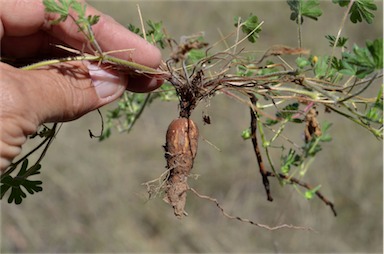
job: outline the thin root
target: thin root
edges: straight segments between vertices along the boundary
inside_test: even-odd
[[[216,204],[216,205],[224,216],[229,219],[237,220],[241,222],[248,223],[252,225],[272,231],[275,230],[283,229],[284,228],[300,230],[304,230],[316,232],[315,230],[310,227],[296,226],[287,224],[283,224],[275,226],[272,227],[264,224],[258,223],[248,219],[242,218],[238,216],[233,216],[227,213],[217,200],[208,196],[200,194],[194,189],[193,188],[189,188],[194,194],[200,198],[208,200]]]

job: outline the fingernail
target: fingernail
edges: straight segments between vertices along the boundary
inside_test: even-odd
[[[125,90],[125,76],[123,75],[114,74],[103,69],[100,66],[92,64],[88,64],[87,67],[89,71],[90,76],[96,91],[99,97],[103,99],[110,97],[115,97],[119,96],[121,91]]]

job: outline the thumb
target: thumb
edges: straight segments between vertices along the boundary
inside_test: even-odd
[[[41,123],[48,122],[59,122],[73,120],[81,116],[118,98],[123,92],[127,83],[125,78],[113,72],[104,70],[95,65],[88,63],[79,62],[70,64],[67,63],[43,69],[35,70],[22,70],[0,62],[0,130],[0,170],[4,170],[10,163],[21,151],[21,147],[26,140],[26,136],[35,132],[37,128]]]
[[[48,122],[60,122],[74,120],[89,112],[98,108],[120,97],[126,88],[128,80],[126,76],[110,70],[106,70],[97,65],[86,62],[77,62],[75,63],[58,65],[44,70],[37,70],[30,73],[30,78],[34,80],[30,83],[31,89],[28,98],[36,115],[36,119],[39,123]]]

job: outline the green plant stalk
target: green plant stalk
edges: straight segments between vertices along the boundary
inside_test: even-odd
[[[44,149],[39,157],[32,167],[22,176],[26,179],[29,176],[34,174],[36,170],[34,166],[39,164],[40,162],[45,156],[48,149],[56,135],[56,130],[58,123],[54,123],[54,124],[51,130],[50,129],[50,134],[48,138],[47,136],[48,142],[44,148]]]
[[[91,44],[94,48],[99,54],[102,54],[102,51],[100,47],[95,38],[95,36],[92,29],[90,24],[85,22],[86,30],[85,32],[84,29],[75,18],[70,13],[69,16],[72,19],[79,29],[79,30]]]
[[[280,185],[283,186],[283,184],[284,184],[282,179],[278,173],[276,171],[269,153],[268,145],[269,147],[269,141],[266,140],[262,124],[260,120],[256,114],[257,119],[258,129],[262,142],[263,147],[265,150],[268,162],[270,166],[272,171],[276,176],[276,177],[278,180]]]
[[[87,30],[89,36],[87,36],[87,33],[84,32],[85,36],[88,38],[91,43],[95,48],[98,53],[102,54],[102,52],[101,48],[98,43],[96,39],[90,24],[86,23],[88,24],[86,24]],[[73,18],[72,15],[71,18]]]
[[[320,94],[309,91],[297,89],[285,87],[274,87],[270,89],[272,90],[285,92],[289,92],[299,94],[306,95],[311,98],[315,100],[320,100],[319,95]]]
[[[314,193],[312,194],[316,194],[318,193],[320,188],[321,188],[321,185],[318,185],[315,187],[306,191],[306,192],[301,191],[298,185],[297,184],[293,184],[294,187],[297,192],[305,198],[307,199],[306,195],[304,194],[308,191],[310,191]]]
[[[75,61],[88,61],[95,62],[108,63],[114,65],[121,66],[132,69],[141,73],[147,74],[151,74],[156,75],[165,74],[165,73],[149,67],[140,64],[125,60],[103,54],[104,55],[86,55],[73,57],[69,57],[58,59],[46,60],[26,66],[20,69],[27,70],[32,70],[47,66],[68,62]]]
[[[312,145],[310,149],[308,151],[309,154],[312,154],[314,151],[316,147],[320,141],[320,138],[318,137],[316,137],[315,141]]]
[[[151,93],[148,93],[146,96],[144,103],[142,104],[140,108],[138,113],[134,116],[134,119],[128,128],[127,132],[128,131],[129,132],[132,128],[141,115],[143,113],[146,106],[147,105],[151,95]]]
[[[316,83],[312,81],[305,79],[303,83],[308,87],[318,92],[328,98],[332,99],[334,101],[332,102],[336,102],[340,99],[338,97],[328,92],[323,89],[318,88]]]
[[[343,102],[336,104],[339,105],[345,108],[354,115],[359,118],[365,118],[365,115],[353,109]],[[353,102],[349,102],[353,105],[354,103],[358,103],[360,101],[351,101]]]
[[[380,89],[376,97],[376,100],[374,101],[379,102],[381,98],[383,95],[383,89],[384,85],[382,85],[381,84]]]
[[[332,110],[341,115],[354,122],[370,131],[372,133],[373,133],[376,138],[381,139],[383,138],[383,135],[381,131],[373,128],[368,125],[367,125],[360,120],[353,117],[337,109],[336,108],[329,105],[327,107]],[[347,109],[351,111],[351,109],[350,109],[344,105]],[[341,105],[343,105],[342,103]]]
[[[299,174],[301,175],[299,176],[304,176],[308,170],[311,164],[314,162],[315,158],[316,157],[312,157],[305,163],[306,162],[301,163],[300,168],[301,168]]]
[[[129,61],[114,57],[106,55],[103,55],[100,60],[103,62],[119,65],[133,69],[139,72],[144,74],[163,75],[167,74],[167,72],[163,72],[144,65],[139,64],[134,62]]]
[[[286,124],[288,121],[288,119],[284,119],[284,122],[283,120],[280,127],[275,134],[273,138],[272,136],[272,139],[268,142],[272,143],[277,139],[284,129],[286,125]]]

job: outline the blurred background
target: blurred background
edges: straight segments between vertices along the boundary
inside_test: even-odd
[[[89,138],[88,128],[97,133],[101,126],[99,115],[95,111],[76,121],[64,124],[42,164],[43,191],[27,198],[21,205],[10,205],[4,199],[1,203],[1,252],[75,253],[185,252],[193,253],[202,252],[324,252],[383,252],[383,152],[382,141],[376,139],[368,131],[332,114],[324,114],[324,108],[319,108],[319,120],[333,122],[330,132],[334,141],[326,144],[304,179],[314,186],[321,184],[321,192],[334,203],[338,212],[338,218],[317,198],[308,201],[292,187],[281,188],[275,179],[271,179],[274,202],[267,202],[251,142],[242,140],[240,134],[249,124],[249,112],[246,106],[235,100],[219,95],[208,103],[201,103],[192,117],[199,126],[201,137],[193,172],[201,176],[196,180],[190,179],[189,184],[201,193],[216,198],[228,213],[272,226],[286,223],[314,228],[317,232],[312,232],[286,229],[270,231],[225,218],[213,203],[189,194],[186,209],[190,216],[180,220],[174,217],[172,209],[159,198],[147,201],[146,187],[141,184],[159,176],[165,169],[163,148],[167,126],[177,115],[177,102],[157,102],[148,107],[130,134],[114,132],[112,137],[102,142]],[[258,43],[251,45],[252,50],[260,50],[260,54],[276,43],[297,47],[297,28],[295,22],[289,20],[290,11],[286,1],[101,1],[87,1],[100,10],[110,15],[122,24],[140,26],[136,3],[139,3],[144,20],[162,21],[169,35],[175,38],[204,31],[208,41],[215,42],[220,38],[218,29],[226,34],[233,30],[233,16],[247,17],[251,12],[264,22]],[[318,22],[305,20],[302,29],[304,48],[311,49],[312,54],[330,54],[331,49],[324,35],[329,34],[336,35],[345,10],[329,1],[320,1],[323,13]],[[375,23],[369,26],[364,23],[352,25],[348,20],[342,35],[362,47],[366,40],[382,37],[382,1],[375,1],[379,8],[375,13]],[[202,111],[209,113],[213,124],[203,125]],[[296,128],[288,135],[300,139],[303,131]],[[219,151],[202,139],[207,139],[221,150]],[[102,108],[104,113],[114,105]],[[33,146],[27,144],[24,151]]]

